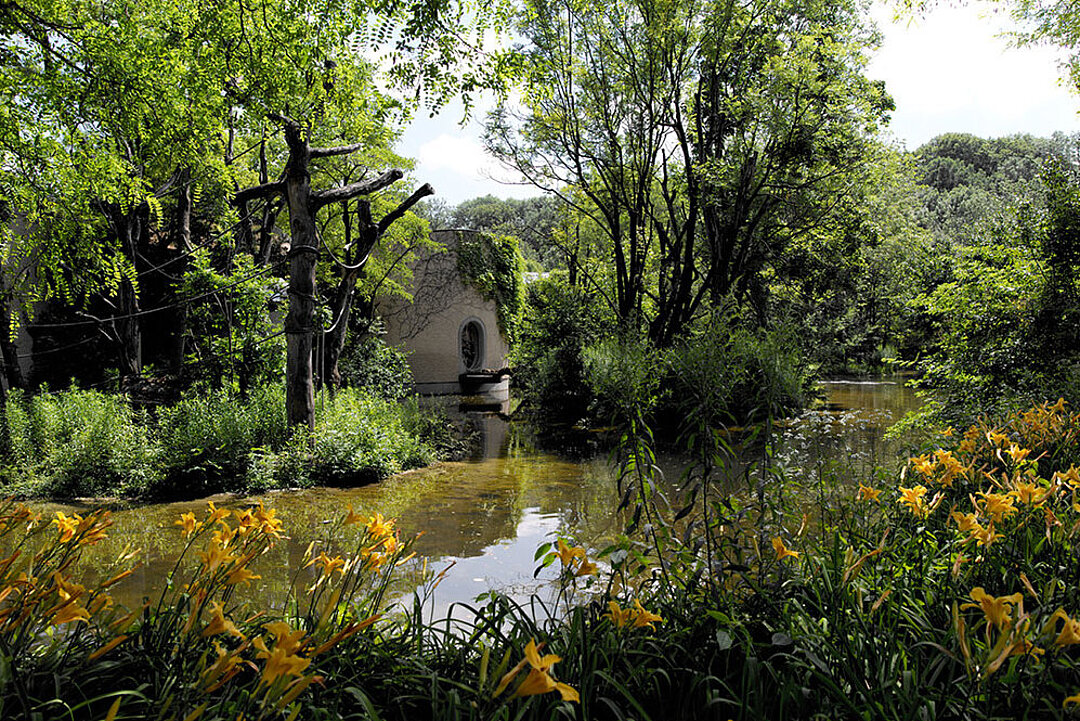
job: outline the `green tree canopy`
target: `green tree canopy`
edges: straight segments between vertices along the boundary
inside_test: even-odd
[[[815,2],[674,3],[663,0],[622,0],[612,3],[540,0],[528,2],[518,19],[526,81],[520,111],[505,104],[489,121],[489,148],[538,186],[557,194],[576,214],[568,235],[576,244],[584,232],[605,248],[603,273],[582,267],[583,277],[598,285],[623,325],[644,325],[654,342],[666,346],[706,304],[729,296],[764,307],[765,276],[793,239],[827,221],[834,206],[858,181],[870,141],[892,104],[881,86],[864,77],[865,53],[876,37],[862,22],[857,3]]]

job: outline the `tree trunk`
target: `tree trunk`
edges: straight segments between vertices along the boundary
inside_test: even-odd
[[[356,283],[360,276],[360,269],[345,271],[343,276],[339,282],[335,297],[334,315],[335,323],[324,342],[326,342],[323,376],[326,382],[333,391],[341,386],[341,376],[339,364],[347,336],[347,330],[350,319]]]
[[[114,322],[118,352],[118,368],[121,379],[140,375],[142,368],[142,339],[140,318],[136,315],[140,312],[138,292],[134,283],[127,277],[121,281],[118,293],[117,313]],[[118,213],[117,224],[122,248],[134,267],[136,263],[136,251],[142,228],[140,208],[133,208],[125,213]]]
[[[289,306],[285,324],[287,340],[286,395],[287,416],[289,425],[307,425],[310,430],[314,430],[314,390],[312,361],[316,279],[315,274],[318,255],[316,226],[311,207],[310,176],[308,170],[309,148],[298,127],[286,126],[286,137],[290,150],[286,182],[286,196],[289,209],[291,238],[289,284],[288,288]]]
[[[310,187],[309,161],[313,158],[347,155],[361,148],[361,144],[328,148],[310,148],[299,123],[284,116],[271,113],[270,118],[283,125],[289,156],[283,179],[238,191],[233,202],[240,207],[253,198],[270,198],[283,194],[289,209],[291,241],[288,295],[289,307],[285,322],[285,332],[287,337],[286,394],[287,418],[290,426],[305,425],[314,430],[314,397],[313,354],[316,278],[315,274],[319,250],[315,214],[322,206],[379,191],[400,179],[404,173],[396,169],[388,171],[373,179],[313,193]],[[429,186],[425,186],[381,222],[378,229],[379,233],[418,199],[433,192]]]

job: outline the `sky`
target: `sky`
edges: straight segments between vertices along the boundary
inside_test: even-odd
[[[924,17],[893,22],[891,11],[879,5],[872,13],[884,35],[884,45],[872,58],[867,75],[884,81],[896,104],[889,131],[892,140],[912,150],[943,132],[967,132],[987,138],[1020,133],[1046,136],[1055,131],[1080,132],[1080,98],[1061,82],[1060,51],[1049,47],[1014,48],[999,34],[1010,27],[1009,18],[992,14],[993,3],[974,2],[962,7],[941,6]],[[452,205],[483,195],[522,198],[540,194],[531,186],[514,184],[514,175],[484,153],[481,141],[483,105],[468,124],[460,126],[461,106],[451,106],[435,118],[417,117],[405,132],[398,151],[417,160],[416,180],[433,184],[437,197]]]

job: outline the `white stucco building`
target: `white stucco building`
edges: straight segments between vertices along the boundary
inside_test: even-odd
[[[459,271],[456,251],[459,237],[476,231],[445,230],[432,232],[432,238],[446,246],[446,252],[423,252],[413,266],[412,303],[396,300],[382,304],[378,310],[385,323],[387,344],[405,347],[418,393],[428,395],[458,394],[463,395],[482,395],[495,400],[505,400],[509,395],[508,355],[509,347],[498,325],[496,303],[492,300],[485,300],[475,288],[464,282]]]

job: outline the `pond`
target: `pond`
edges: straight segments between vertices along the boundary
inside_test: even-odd
[[[589,460],[568,460],[526,448],[501,415],[491,412],[471,415],[469,421],[480,432],[480,459],[464,462],[442,463],[354,490],[322,488],[281,492],[243,499],[225,496],[182,503],[157,504],[114,512],[114,524],[106,541],[88,549],[87,564],[104,566],[125,548],[138,548],[141,565],[135,574],[114,589],[117,600],[132,608],[158,592],[174,564],[183,541],[174,523],[184,511],[204,512],[207,499],[233,509],[260,501],[276,509],[289,535],[255,569],[264,576],[245,591],[252,601],[275,608],[284,603],[290,581],[301,567],[308,544],[321,541],[329,520],[340,517],[348,506],[365,515],[377,512],[396,519],[403,535],[422,533],[414,547],[435,572],[450,566],[427,612],[439,618],[453,602],[469,602],[488,590],[499,590],[521,599],[544,588],[554,568],[534,578],[534,553],[539,545],[560,536],[596,548],[623,528],[615,513],[619,501],[606,454]],[[858,470],[877,465],[892,467],[897,463],[896,449],[882,442],[883,430],[919,404],[913,393],[899,381],[830,380],[822,384],[824,403],[780,427],[773,463],[792,469],[842,465]],[[41,505],[39,511],[72,510],[71,506]],[[662,467],[678,469],[678,458],[663,458]],[[746,464],[734,466],[733,477],[744,471]]]

